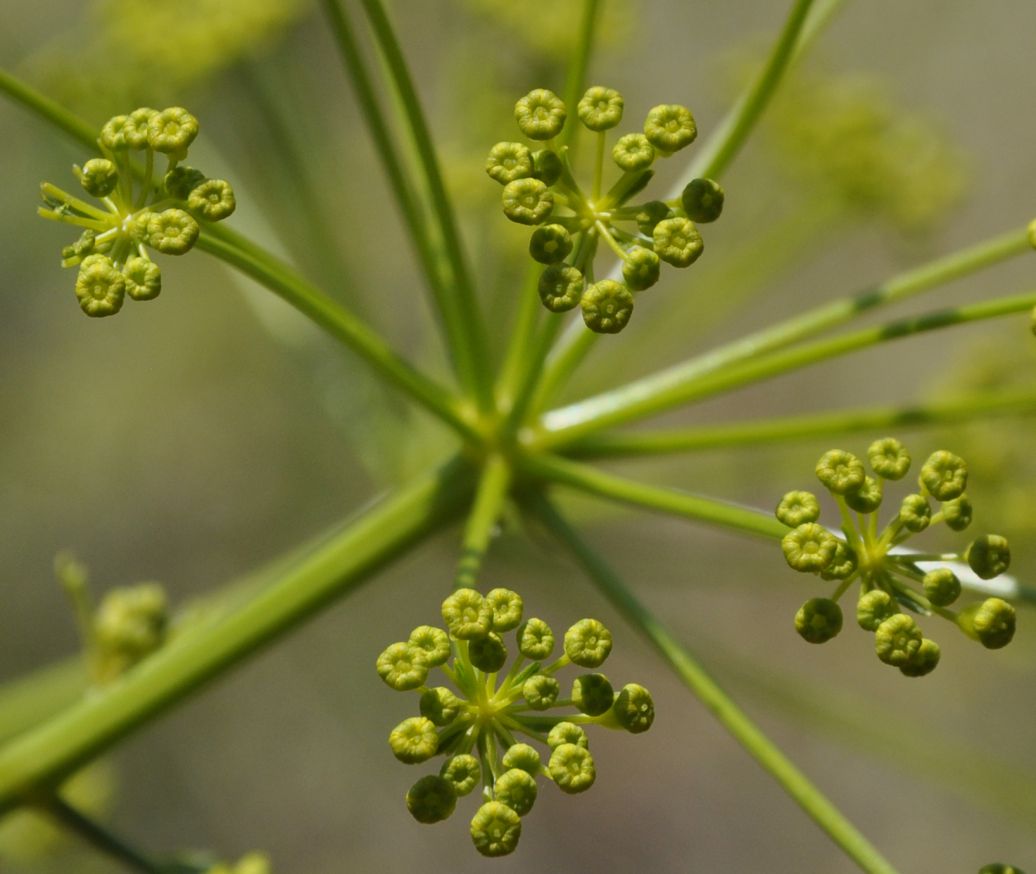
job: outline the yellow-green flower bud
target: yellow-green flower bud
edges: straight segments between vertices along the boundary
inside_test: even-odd
[[[976,639],[987,649],[1000,649],[1012,641],[1016,627],[1016,613],[1014,607],[1002,599],[994,597],[961,611],[957,619],[958,625],[970,636]]]
[[[552,91],[545,89],[535,89],[516,102],[514,113],[516,121],[523,134],[532,140],[550,140],[561,132],[567,116],[564,102]]]
[[[531,811],[537,796],[537,786],[535,778],[526,771],[518,768],[511,768],[503,773],[495,782],[493,788],[494,799],[508,806],[520,816],[524,816]]]
[[[660,220],[653,229],[653,247],[661,259],[678,268],[686,268],[699,258],[704,248],[704,243],[693,222],[683,216]]]
[[[102,148],[112,151],[120,151],[129,148],[126,139],[126,128],[130,117],[126,115],[116,115],[104,123],[99,136],[99,142]]]
[[[853,454],[844,450],[834,449],[827,452],[818,460],[816,467],[816,474],[821,483],[833,494],[842,495],[858,490],[863,486],[866,474],[862,462]]]
[[[635,218],[640,232],[646,236],[652,237],[655,229],[660,222],[670,217],[671,211],[668,205],[661,201],[649,201],[640,206]]]
[[[890,594],[884,590],[874,589],[860,596],[857,605],[857,611],[856,616],[858,625],[866,631],[876,631],[884,621],[898,613],[898,607]]]
[[[434,757],[438,748],[438,740],[435,723],[424,717],[411,717],[404,720],[391,731],[389,738],[389,744],[395,757],[400,761],[409,764],[419,763]]]
[[[208,179],[191,189],[187,201],[187,205],[189,209],[196,212],[209,221],[221,221],[233,213],[236,207],[236,201],[233,190],[229,182],[217,179]]]
[[[408,643],[398,642],[387,647],[377,658],[376,669],[379,675],[386,684],[399,692],[418,688],[424,684],[428,675],[428,666],[420,650]]]
[[[406,807],[417,822],[430,824],[446,820],[453,812],[456,806],[456,794],[451,783],[440,776],[428,775],[419,779],[406,794]]]
[[[584,730],[579,726],[571,722],[563,721],[554,726],[548,734],[547,742],[552,750],[562,745],[575,745],[588,750],[588,739]]]
[[[938,665],[941,654],[939,646],[932,640],[924,638],[913,657],[906,663],[899,667],[901,674],[910,677],[920,677],[931,673]]]
[[[961,592],[961,583],[951,569],[943,567],[929,571],[924,575],[922,583],[925,596],[933,605],[941,607],[948,606],[958,599]]]
[[[820,507],[816,496],[807,491],[795,490],[787,493],[783,496],[775,511],[776,518],[783,524],[793,528],[803,524],[817,522],[820,516]]]
[[[468,754],[458,754],[447,760],[440,770],[440,775],[450,783],[455,793],[459,797],[465,796],[473,791],[481,778],[482,771],[480,762],[475,756]]]
[[[717,220],[722,212],[725,196],[723,188],[713,180],[705,178],[696,178],[686,185],[681,195],[681,203],[688,218],[697,223],[707,223]]]
[[[80,182],[85,191],[94,197],[101,198],[106,196],[114,190],[118,182],[118,172],[114,162],[104,158],[97,158],[86,161],[80,173]]]
[[[485,162],[485,168],[488,175],[500,184],[505,185],[516,180],[533,176],[533,158],[531,150],[523,144],[511,142],[499,142],[492,147]]]
[[[695,121],[690,111],[686,107],[679,105],[658,105],[649,110],[643,128],[646,138],[659,151],[666,154],[672,153],[690,144],[696,138],[697,132]]]
[[[553,650],[555,638],[548,624],[539,618],[531,618],[523,623],[519,628],[517,634],[519,650],[526,658],[539,661],[547,658]]]
[[[500,670],[507,661],[507,651],[500,636],[494,632],[490,632],[484,636],[469,641],[468,651],[471,663],[477,668],[487,673],[494,673]]]
[[[1007,540],[1001,535],[982,535],[974,540],[968,547],[965,553],[965,559],[973,571],[983,579],[990,579],[1004,572],[1009,568],[1011,555]]]
[[[571,662],[582,667],[595,668],[601,665],[610,653],[612,646],[612,635],[599,620],[586,618],[576,623],[567,630],[564,637],[564,649]]]
[[[580,303],[584,322],[588,328],[596,333],[618,333],[626,326],[632,314],[634,302],[632,293],[626,286],[613,280],[604,279],[591,285],[583,293]]]
[[[518,814],[508,806],[498,801],[489,801],[481,806],[471,821],[470,832],[476,849],[483,855],[489,857],[497,857],[507,855],[514,851],[521,836],[521,820]]]
[[[118,312],[123,303],[125,291],[125,280],[121,273],[116,269],[108,256],[101,254],[92,254],[85,257],[82,261],[75,285],[75,294],[85,314],[92,317],[102,317],[112,315]]]
[[[555,678],[545,675],[534,675],[525,681],[522,687],[522,694],[529,706],[535,710],[546,710],[552,707],[559,696],[560,690],[559,682]]]
[[[429,668],[443,664],[448,660],[451,650],[449,638],[446,632],[439,628],[423,625],[414,629],[409,636],[408,643],[420,657]]]
[[[502,765],[508,769],[520,769],[534,776],[540,772],[541,760],[539,752],[529,744],[517,743],[507,749],[502,758]]]
[[[830,563],[818,572],[821,578],[827,580],[846,580],[857,570],[858,560],[855,552],[842,540],[836,537],[836,546],[834,555]]]
[[[640,246],[634,246],[629,249],[623,262],[622,271],[623,278],[627,286],[634,291],[642,291],[657,283],[660,275],[660,258],[654,251]]]
[[[158,114],[157,110],[146,107],[141,107],[130,113],[123,129],[123,133],[126,144],[130,149],[141,150],[149,147],[149,127],[151,120]]]
[[[613,89],[600,86],[591,86],[577,104],[577,114],[581,122],[591,131],[599,132],[616,127],[621,121],[623,112],[624,102],[620,93]]]
[[[875,649],[880,660],[889,665],[900,667],[913,660],[921,644],[922,635],[914,620],[905,614],[897,613],[881,623],[875,632]]]
[[[154,114],[147,123],[147,136],[148,144],[154,151],[170,154],[183,154],[197,136],[199,128],[197,119],[183,107],[170,107]]]
[[[476,590],[469,588],[460,588],[442,602],[442,615],[450,634],[457,640],[472,640],[487,636],[492,626],[492,607]]]
[[[881,481],[866,475],[863,484],[855,490],[847,492],[844,496],[847,505],[852,509],[861,513],[872,513],[880,507],[882,496],[882,490]]]
[[[554,185],[562,175],[563,167],[560,157],[553,151],[549,149],[541,149],[533,152],[533,176],[548,186]]]
[[[563,226],[556,224],[546,224],[535,229],[530,237],[529,251],[532,258],[537,261],[544,264],[555,264],[564,260],[572,250],[573,244],[571,236]],[[580,287],[582,278],[580,274]]]
[[[891,437],[875,440],[868,448],[868,459],[874,472],[883,479],[896,480],[902,479],[910,469],[911,459],[908,452],[898,440]]]
[[[967,466],[959,456],[944,450],[939,450],[929,457],[922,468],[919,479],[920,484],[934,497],[941,502],[956,498],[964,492],[967,482]]]
[[[430,720],[437,726],[446,726],[453,722],[459,714],[463,703],[452,691],[445,687],[440,686],[425,690],[420,697],[419,708],[421,715]]]
[[[635,133],[622,136],[614,145],[611,153],[614,161],[621,170],[631,172],[645,169],[651,165],[656,157],[656,153],[654,148],[643,134]]]
[[[181,209],[173,208],[150,214],[147,225],[147,241],[150,246],[165,254],[176,255],[183,255],[194,246],[200,231],[197,221],[188,213]]]
[[[800,572],[819,572],[829,565],[834,558],[838,539],[818,523],[805,523],[784,535],[781,544],[784,555],[789,566]]]
[[[612,707],[612,712],[619,724],[630,733],[641,733],[647,731],[653,723],[655,716],[655,711],[652,697],[646,688],[638,684],[626,684],[616,697]]]
[[[517,628],[521,622],[523,609],[523,602],[521,597],[514,591],[504,588],[494,588],[485,597],[492,609],[492,627],[494,631],[505,632]]]
[[[613,687],[605,675],[598,673],[590,673],[575,678],[573,682],[572,695],[573,703],[580,712],[592,716],[598,716],[608,711],[612,707],[615,697]]]
[[[570,743],[564,743],[554,748],[547,766],[550,775],[561,790],[570,794],[580,793],[590,788],[595,780],[596,774],[593,757],[586,748]]]
[[[943,503],[941,509],[943,520],[948,527],[955,531],[963,531],[970,526],[973,516],[973,506],[965,493],[956,498]]]
[[[813,598],[804,603],[795,616],[795,628],[799,635],[809,643],[818,644],[826,642],[833,638],[840,632],[843,622],[842,611],[835,601],[825,598]]]
[[[147,258],[139,256],[129,258],[123,268],[123,274],[126,292],[132,299],[140,301],[151,300],[158,296],[161,290],[161,274],[159,266]]]
[[[927,499],[922,494],[912,494],[906,496],[902,501],[898,517],[902,525],[908,530],[915,533],[925,530],[929,525],[931,517],[931,508]]]
[[[545,221],[554,209],[554,198],[552,193],[542,181],[532,178],[522,178],[509,183],[505,186],[502,195],[503,211],[507,218],[517,223],[527,225],[536,225]]]
[[[558,313],[570,310],[579,304],[583,294],[585,283],[584,275],[577,269],[568,265],[556,264],[547,267],[541,275],[538,285],[538,292],[542,303],[550,311]]]

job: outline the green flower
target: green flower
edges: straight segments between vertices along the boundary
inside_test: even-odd
[[[937,500],[946,501],[959,497],[965,490],[967,483],[967,466],[959,456],[944,450],[940,450],[932,454],[927,460],[922,468],[919,479],[920,484]]]
[[[555,725],[547,735],[547,744],[553,750],[564,744],[572,744],[588,749],[589,743],[585,731],[579,726],[571,722],[563,721]]]
[[[593,757],[585,747],[570,743],[562,743],[553,750],[547,766],[549,774],[561,790],[570,794],[580,793],[590,788],[596,779],[596,772]]]
[[[517,631],[519,650],[527,659],[540,660],[547,658],[553,650],[555,639],[551,629],[547,623],[537,618],[532,618],[523,623]]]
[[[620,725],[630,733],[640,733],[648,730],[653,723],[655,715],[653,700],[647,689],[637,684],[626,684],[616,697],[612,707],[612,712]]]
[[[816,522],[820,516],[820,507],[816,496],[807,491],[795,490],[785,494],[776,508],[775,514],[778,520],[788,526],[794,528],[803,524]]]
[[[621,136],[613,147],[611,154],[614,161],[620,169],[629,172],[633,172],[649,168],[654,161],[656,156],[655,149],[644,135],[639,133]]]
[[[891,437],[875,440],[868,448],[868,459],[874,472],[883,479],[894,480],[901,480],[909,470],[911,463],[910,455],[898,440]]]
[[[624,285],[612,280],[605,279],[591,285],[583,292],[580,302],[584,322],[586,326],[596,333],[618,333],[626,326],[633,311],[633,296],[629,289]]]
[[[441,776],[428,775],[419,779],[406,794],[406,807],[417,822],[428,824],[439,822],[448,818],[455,809],[457,796],[452,784]]]
[[[376,670],[383,681],[392,688],[401,691],[418,688],[425,684],[428,674],[428,666],[420,650],[409,643],[397,642],[388,647],[377,657]]]
[[[482,805],[471,821],[470,832],[476,849],[483,855],[491,858],[510,854],[516,847],[521,834],[521,821],[519,815],[508,806],[498,801],[489,801]]]
[[[795,619],[795,627],[800,636],[809,643],[817,644],[827,642],[833,638],[840,632],[843,622],[842,612],[837,603],[829,599],[823,598],[813,598],[804,603],[797,613]]]
[[[580,120],[589,130],[599,132],[613,128],[621,122],[624,103],[621,94],[613,89],[600,86],[593,86],[587,90],[579,102],[577,108],[577,113]]]
[[[157,213],[150,213],[147,224],[147,241],[152,247],[165,254],[176,255],[183,255],[192,248],[197,240],[200,229],[195,219],[183,210],[173,208]]]
[[[862,463],[853,453],[837,449],[826,452],[816,464],[816,474],[821,483],[833,494],[842,495],[858,490],[864,485],[865,477],[865,471]]]
[[[451,649],[448,635],[442,629],[431,626],[424,625],[416,628],[412,631],[408,639],[408,643],[424,663],[431,668],[445,663],[450,655]]]
[[[654,251],[640,246],[633,246],[627,253],[623,262],[622,271],[623,278],[628,288],[634,291],[642,291],[658,283],[660,272],[660,258]]]
[[[402,762],[409,764],[420,763],[433,757],[438,749],[438,739],[435,723],[424,717],[412,717],[404,720],[391,731],[389,738],[389,744],[395,757]]]
[[[541,275],[538,285],[538,293],[542,302],[547,309],[556,313],[571,310],[581,302],[585,286],[585,280],[583,274],[575,268],[564,264],[557,264],[547,267]]]
[[[151,149],[157,152],[172,154],[184,152],[191,144],[197,135],[199,128],[197,119],[183,107],[171,107],[155,113],[147,119],[147,142]]]
[[[545,89],[535,89],[517,101],[514,112],[515,118],[523,134],[532,140],[549,140],[558,135],[564,126],[567,114],[564,102],[552,91]]]
[[[860,596],[857,606],[857,624],[866,631],[876,631],[884,621],[898,613],[898,608],[892,597],[887,591],[880,589],[873,589]]]
[[[600,666],[611,652],[612,644],[612,635],[602,623],[594,619],[582,619],[566,631],[564,638],[564,649],[567,656],[573,663],[583,667],[594,668]]]
[[[236,201],[234,193],[230,184],[224,180],[208,179],[191,189],[187,199],[187,205],[190,210],[199,213],[204,218],[210,221],[220,221],[230,216],[236,208]]]
[[[834,557],[837,545],[836,538],[822,526],[815,523],[803,523],[783,537],[781,545],[787,562],[793,569],[803,572],[819,572],[829,565]]]
[[[882,662],[898,667],[903,666],[914,659],[921,645],[922,635],[914,620],[905,614],[897,613],[881,623],[875,631],[875,646],[877,655]]]
[[[721,186],[713,180],[704,178],[694,179],[684,187],[681,196],[681,204],[689,219],[697,223],[708,223],[717,220],[721,215],[724,203],[725,195]]]
[[[502,758],[501,762],[504,767],[508,769],[518,768],[534,776],[539,773],[541,765],[541,756],[535,748],[525,743],[518,743],[509,747]]]
[[[564,260],[572,250],[573,244],[571,236],[565,228],[557,224],[547,224],[535,229],[530,239],[529,252],[533,259],[544,264],[555,264]],[[579,275],[580,292],[582,287],[582,274]]]
[[[531,150],[523,144],[511,142],[499,142],[491,148],[486,160],[485,167],[487,174],[493,179],[503,185],[507,184],[516,180],[533,176],[533,158]]]
[[[492,628],[493,607],[476,590],[469,588],[461,588],[449,596],[442,604],[442,616],[451,636],[460,640],[471,640],[486,636]]]
[[[494,799],[508,806],[520,816],[524,816],[530,812],[537,797],[537,786],[535,778],[525,770],[518,768],[511,768],[503,773],[496,780],[493,787]]]
[[[686,107],[678,105],[660,105],[654,107],[648,112],[644,125],[644,135],[655,148],[664,153],[672,153],[690,144],[696,138],[697,130],[693,115]]]
[[[965,559],[973,571],[983,579],[991,579],[1006,571],[1010,564],[1010,549],[1006,538],[998,535],[983,535],[972,542],[968,547],[965,553]]]
[[[123,274],[126,292],[132,299],[140,301],[153,299],[158,296],[161,290],[161,272],[158,266],[147,258],[136,256],[129,258],[123,268]]]
[[[679,268],[689,267],[702,254],[704,246],[703,241],[693,222],[686,218],[674,217],[659,221],[655,226],[653,232],[653,246],[655,251],[662,260]]]
[[[956,575],[948,568],[938,568],[925,573],[922,582],[924,594],[933,605],[943,607],[951,605],[961,595],[961,584]]]
[[[107,255],[93,254],[85,257],[82,261],[75,285],[75,293],[86,316],[101,317],[117,314],[123,303],[125,290],[125,280]]]
[[[554,209],[554,197],[546,185],[539,180],[532,178],[522,178],[508,183],[503,190],[502,198],[504,214],[512,221],[526,225],[536,225],[545,221]]]

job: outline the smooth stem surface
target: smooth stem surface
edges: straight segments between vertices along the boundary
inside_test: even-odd
[[[336,536],[289,570],[276,582],[220,620],[183,635],[139,664],[123,678],[0,748],[0,815],[32,797],[34,792],[61,779],[248,656],[287,633],[331,601],[353,590],[427,534],[451,522],[471,492],[469,469],[458,462],[448,463],[378,502]]]
[[[578,39],[568,65],[564,90],[564,100],[570,114],[570,119],[560,136],[559,146],[572,146],[581,126],[576,122],[575,109],[586,85],[586,79],[600,7],[600,0],[583,0]]]
[[[380,0],[361,0],[403,108],[403,120],[413,139],[429,203],[445,248],[445,255],[450,271],[450,279],[443,302],[446,307],[443,314],[453,326],[451,333],[451,347],[457,356],[462,384],[473,393],[480,409],[487,412],[492,406],[491,380],[485,329],[461,242],[455,214],[442,177],[435,148],[402,51],[388,17]]]
[[[0,69],[0,91],[40,118],[59,128],[77,142],[94,151],[98,151],[97,128],[67,110],[57,103],[13,76],[5,70]]]
[[[711,677],[691,651],[676,640],[668,630],[636,597],[633,592],[596,550],[586,543],[550,501],[544,498],[537,503],[536,508],[547,527],[573,554],[588,576],[630,624],[644,635],[698,699],[742,746],[861,869],[869,874],[896,874],[895,870],[881,854],[796,766],[768,738]]]
[[[543,455],[523,458],[521,462],[524,471],[550,483],[567,485],[585,493],[646,509],[700,521],[740,533],[745,533],[779,540],[788,530],[771,514],[669,488],[647,485],[602,471],[590,466],[556,457]]]
[[[550,435],[548,445],[557,445],[559,440],[567,441],[580,432],[598,431],[603,427],[641,418],[681,404],[695,395],[700,383],[717,372],[730,373],[732,365],[807,339],[818,333],[849,321],[862,313],[920,293],[1017,255],[1033,251],[1025,228],[990,239],[962,251],[901,274],[874,288],[821,306],[666,369],[544,415],[543,426],[547,432],[567,432],[565,437],[557,433]]]
[[[131,870],[151,874],[162,874],[162,867],[156,862],[146,856],[60,798],[55,794],[41,808],[59,824],[72,832],[100,852],[119,861]]]
[[[499,454],[492,454],[484,463],[475,499],[464,530],[461,555],[458,562],[454,585],[455,589],[464,587],[477,588],[479,572],[508,493],[511,481],[511,469],[507,460]]]
[[[270,258],[261,258],[205,231],[199,237],[197,246],[245,273],[276,294],[363,358],[381,375],[464,437],[469,438],[475,434],[471,425],[462,415],[459,401],[440,386],[397,355],[387,343],[346,309],[285,266],[278,264]]]
[[[570,453],[589,458],[644,456],[755,445],[768,445],[778,441],[811,440],[827,436],[901,428],[915,428],[984,420],[992,417],[1036,414],[1036,392],[1024,390],[954,399],[950,402],[840,411],[810,415],[781,417],[764,420],[638,433],[605,433],[590,435],[569,448]]]

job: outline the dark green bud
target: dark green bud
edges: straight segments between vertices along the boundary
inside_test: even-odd
[[[910,494],[903,499],[899,513],[899,518],[904,527],[913,533],[917,533],[926,529],[930,523],[931,515],[931,508],[927,499],[922,494]]]
[[[940,568],[929,571],[924,575],[922,583],[925,596],[933,605],[943,607],[948,606],[956,601],[961,593],[961,584],[956,575],[948,568]]]
[[[670,216],[671,211],[668,205],[661,201],[649,201],[642,205],[635,216],[640,232],[647,236],[653,236],[656,226],[662,221]]]
[[[574,267],[563,264],[556,264],[547,267],[541,275],[538,285],[538,293],[543,304],[550,311],[558,313],[573,309],[582,299],[585,283],[584,275]]]
[[[544,264],[555,264],[563,261],[571,251],[573,246],[571,235],[563,226],[556,224],[548,224],[537,228],[533,233],[530,239],[529,252],[533,259]]]
[[[634,246],[629,250],[623,263],[622,272],[623,278],[627,286],[634,291],[644,290],[656,284],[659,278],[660,270],[660,260],[658,255],[652,250],[639,246]]]
[[[572,698],[576,707],[583,713],[592,716],[598,716],[608,711],[612,706],[615,696],[613,688],[607,677],[599,673],[590,673],[578,677],[573,681]]]
[[[591,285],[585,290],[580,301],[584,323],[588,328],[596,333],[618,333],[626,326],[632,314],[634,302],[632,293],[626,286],[613,280],[605,279]]]
[[[1016,628],[1016,613],[1014,607],[1002,599],[993,597],[962,611],[957,618],[958,625],[970,636],[977,640],[987,649],[1000,649],[1012,641]]]
[[[457,796],[450,782],[438,775],[428,775],[419,779],[406,794],[406,808],[419,823],[430,824],[446,820],[455,810]]]
[[[507,651],[499,635],[491,631],[483,637],[469,641],[469,657],[472,664],[477,668],[487,673],[494,673],[500,670],[507,661]]]
[[[830,563],[819,572],[821,578],[827,580],[844,580],[849,578],[856,570],[858,566],[858,560],[855,552],[842,540],[836,537],[836,546],[834,555]]]
[[[982,867],[977,874],[1025,874],[1022,870],[1010,864],[998,863],[992,863]],[[1030,227],[1030,237],[1032,238],[1034,248],[1036,248],[1036,221]]]
[[[904,675],[910,677],[920,677],[931,673],[938,665],[941,654],[939,646],[932,640],[924,638],[914,655],[909,661],[899,667],[900,672]]]
[[[166,173],[163,179],[163,185],[167,193],[172,197],[182,200],[187,200],[193,190],[206,181],[205,175],[196,169],[183,165],[178,165]]]
[[[693,180],[685,186],[681,196],[681,201],[684,211],[691,220],[698,223],[708,223],[714,221],[720,217],[724,203],[724,192],[722,187],[713,180],[705,178],[699,178]]]
[[[441,686],[425,690],[420,697],[419,707],[421,715],[433,722],[437,726],[446,726],[453,722],[460,713],[463,702],[447,688]]]
[[[881,481],[865,475],[864,483],[858,489],[848,492],[844,495],[846,503],[851,509],[861,513],[872,513],[880,507],[882,496]]]
[[[804,603],[795,616],[795,628],[799,635],[809,643],[818,644],[826,642],[833,638],[840,632],[843,622],[842,612],[837,603],[829,599],[823,598],[813,598]]]
[[[968,528],[972,522],[973,512],[973,507],[967,495],[963,494],[958,497],[944,503],[941,508],[943,520],[949,528],[955,531],[962,531]]]
[[[637,684],[626,684],[616,697],[612,707],[612,712],[621,726],[631,733],[641,733],[648,730],[654,722],[655,711],[652,697],[646,688]]]
[[[543,149],[533,152],[533,177],[543,182],[549,187],[555,184],[560,178],[563,172],[563,164],[557,153],[550,149]]]
[[[965,553],[965,560],[976,574],[983,579],[991,579],[1006,571],[1010,564],[1010,549],[1005,537],[997,535],[984,535],[977,538],[969,545]]]

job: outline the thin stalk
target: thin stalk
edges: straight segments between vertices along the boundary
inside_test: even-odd
[[[163,866],[151,859],[56,795],[52,795],[40,808],[48,814],[59,824],[75,834],[100,852],[120,862],[132,870],[149,874],[162,874]]]
[[[710,361],[708,367],[678,366],[546,414],[541,421],[541,436],[530,443],[537,448],[564,446],[577,438],[611,425],[638,420],[663,411],[871,346],[912,335],[1030,310],[1036,303],[1036,293],[1031,292],[962,307],[932,312],[871,327],[837,337],[813,342],[746,361],[739,355],[740,364],[716,372]]]
[[[37,788],[54,784],[207,683],[282,636],[334,600],[352,591],[420,540],[453,519],[472,490],[467,466],[453,461],[379,501],[356,518],[352,524],[284,573],[277,581],[219,620],[186,633],[136,666],[118,682],[78,702],[46,722],[6,743],[0,750],[0,815],[31,799]]]
[[[575,116],[575,108],[584,90],[598,17],[600,6],[599,0],[584,0],[581,15],[579,34],[567,71],[564,92],[564,99],[570,115],[568,123],[559,138],[559,146],[572,146],[580,127]]]
[[[380,0],[361,0],[381,52],[386,62],[393,86],[401,101],[404,115],[403,120],[413,140],[431,208],[444,244],[446,259],[451,273],[451,282],[445,302],[448,306],[443,315],[451,329],[451,344],[461,344],[455,349],[462,383],[473,392],[480,409],[486,412],[493,407],[489,362],[485,328],[462,246],[454,210],[443,180],[435,148],[402,51],[388,17]]]
[[[474,437],[474,429],[464,416],[460,402],[437,383],[425,376],[402,358],[378,335],[338,303],[284,265],[269,257],[261,258],[222,237],[211,234],[207,230],[199,237],[197,246],[247,274],[301,312],[372,365],[376,372],[466,438]]]
[[[507,460],[499,454],[494,454],[486,458],[473,505],[464,530],[461,555],[458,562],[454,585],[455,589],[468,587],[476,589],[481,567],[508,493],[511,481],[511,469]]]
[[[756,445],[767,445],[780,441],[811,440],[828,436],[889,429],[926,427],[983,420],[993,417],[1030,415],[1036,412],[1036,394],[1032,391],[1014,391],[962,398],[947,402],[896,407],[849,410],[801,416],[791,416],[746,422],[637,433],[610,433],[592,434],[570,447],[569,452],[578,456],[592,458],[644,456]]]
[[[689,518],[743,534],[749,534],[770,539],[781,539],[789,530],[769,513],[673,489],[644,484],[555,456],[538,455],[523,458],[520,463],[524,472],[551,483],[560,484],[613,501],[684,518]]]
[[[0,91],[38,117],[49,122],[89,149],[96,151],[98,148],[96,127],[70,112],[59,104],[18,79],[5,70],[0,69]]]
[[[519,389],[528,361],[528,349],[533,341],[543,308],[537,290],[538,281],[543,269],[541,264],[528,266],[519,294],[519,307],[496,389],[498,409],[507,414],[514,408],[515,396]]]
[[[782,752],[712,678],[694,654],[675,639],[671,633],[640,600],[596,550],[586,543],[548,499],[540,497],[535,508],[550,531],[569,549],[588,576],[632,626],[647,638],[680,679],[738,742],[781,786],[784,790],[807,814],[867,874],[895,874],[895,869],[814,784]]]

